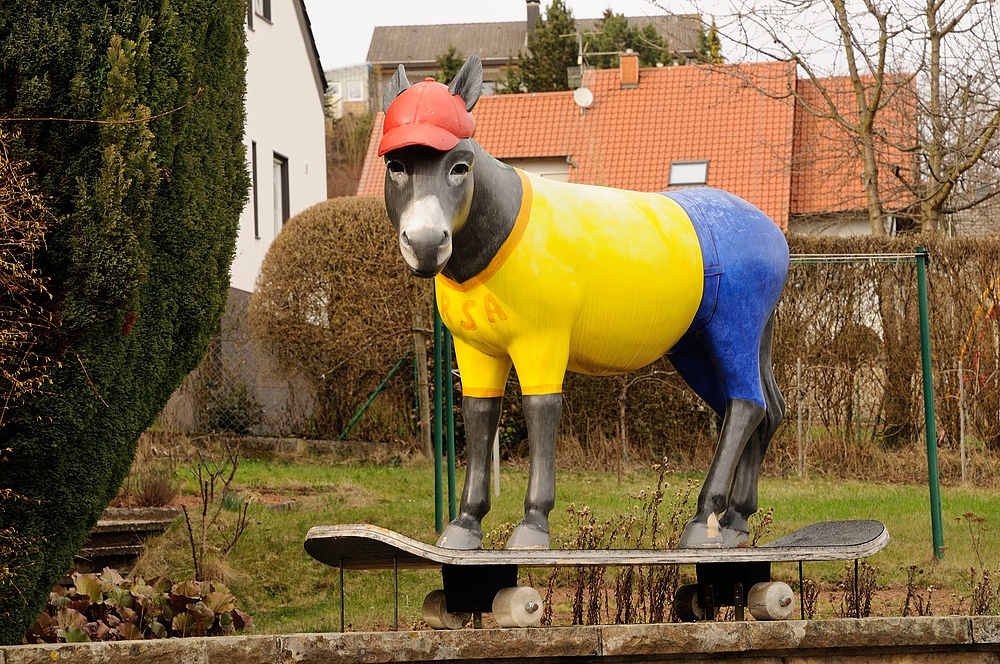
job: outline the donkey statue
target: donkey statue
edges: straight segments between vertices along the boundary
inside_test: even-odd
[[[414,275],[436,279],[436,307],[452,334],[461,378],[467,451],[467,472],[458,515],[441,534],[437,545],[457,550],[481,547],[481,521],[490,508],[489,477],[492,442],[499,422],[503,392],[512,366],[518,373],[528,434],[530,465],[524,516],[506,543],[507,548],[549,548],[548,515],[555,503],[555,449],[565,371],[608,376],[637,370],[666,354],[680,375],[723,420],[719,441],[693,516],[682,532],[680,547],[736,547],[748,541],[748,516],[756,511],[758,472],[766,449],[783,416],[784,404],[771,367],[771,341],[775,307],[787,277],[789,250],[780,228],[758,209],[731,194],[707,188],[645,193],[549,181],[500,163],[472,140],[476,124],[471,112],[482,91],[482,64],[473,54],[449,87],[429,78],[411,86],[401,64],[383,95],[384,135],[378,149],[386,164],[385,201],[405,261]]]

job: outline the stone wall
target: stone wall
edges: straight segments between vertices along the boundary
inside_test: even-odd
[[[770,622],[739,622],[478,630],[369,633],[338,633],[186,639],[0,648],[0,664],[175,664],[319,664],[456,661],[586,662],[737,661],[778,662],[793,659],[798,664],[827,662],[835,658],[837,662],[919,663],[924,662],[1000,662],[1000,617],[954,617],[882,618]]]

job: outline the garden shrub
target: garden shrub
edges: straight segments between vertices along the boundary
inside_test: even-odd
[[[316,403],[313,419],[317,436],[335,439],[400,358],[413,355],[413,313],[421,312],[425,326],[431,326],[432,281],[411,276],[400,256],[396,236],[380,199],[344,197],[327,200],[307,209],[288,222],[265,256],[251,302],[249,317],[250,329],[274,358],[278,367],[288,376],[305,378],[312,388]],[[366,417],[350,432],[353,439],[394,440],[412,438],[413,366],[411,359],[397,372],[377,404],[374,417]]]
[[[8,142],[9,151],[31,166],[39,190],[56,219],[36,264],[56,305],[56,327],[44,340],[45,356],[58,363],[48,369],[51,385],[7,414],[0,436],[10,451],[0,479],[0,486],[24,498],[5,503],[0,511],[0,532],[9,527],[38,547],[10,582],[17,592],[0,594],[0,643],[18,643],[128,472],[139,434],[149,426],[186,373],[196,366],[223,310],[239,218],[248,188],[243,137],[245,78],[244,0],[133,0],[113,2],[24,0],[0,5],[0,124],[19,130]]]

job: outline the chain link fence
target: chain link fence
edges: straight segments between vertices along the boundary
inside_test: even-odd
[[[246,318],[250,294],[236,289],[230,289],[226,311],[220,323],[218,334],[212,339],[205,357],[199,366],[189,374],[163,410],[157,423],[160,428],[191,433],[223,433],[258,436],[297,436],[307,429],[312,406],[311,390],[304,381],[289,381],[280,377],[267,353],[251,338],[247,329]]]

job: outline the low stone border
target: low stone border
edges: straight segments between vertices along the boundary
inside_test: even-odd
[[[0,664],[140,664],[318,664],[455,661],[598,661],[615,662],[689,660],[771,660],[793,658],[796,663],[828,661],[835,657],[838,662],[920,662],[925,661],[1000,662],[1000,617],[950,617],[880,618],[771,622],[743,622],[565,627],[505,630],[416,631],[377,633],[335,633],[177,639],[86,644],[18,646],[0,647]]]

